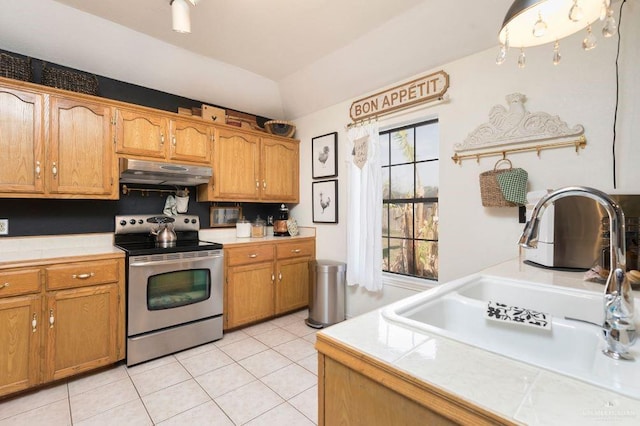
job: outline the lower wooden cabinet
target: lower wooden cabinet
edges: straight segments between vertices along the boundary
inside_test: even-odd
[[[0,364],[0,396],[9,394],[114,363],[124,358],[125,343],[124,322],[124,258],[112,258],[74,262],[42,264],[23,268],[0,269]]]
[[[274,292],[273,277],[273,264],[269,262],[229,267],[226,275],[228,284],[225,293],[228,302],[225,319],[228,329],[273,316],[274,312],[273,305]]]
[[[230,329],[263,320],[308,306],[310,287],[310,262],[315,260],[315,238],[301,239],[282,242],[248,243],[225,249],[226,272],[224,314],[224,328]]]
[[[40,379],[39,371],[40,367],[41,327],[41,298],[38,294],[20,297],[0,298],[0,396],[24,390],[38,384]],[[6,284],[8,281],[0,281],[0,285]]]
[[[118,283],[104,285],[57,291],[47,297],[47,306],[45,311],[46,349],[46,361],[44,381],[56,380],[116,362],[118,358],[117,330],[119,317],[119,290]]]

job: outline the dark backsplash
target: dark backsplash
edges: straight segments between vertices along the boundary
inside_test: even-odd
[[[0,198],[0,217],[9,219],[9,237],[22,236],[98,233],[114,232],[114,216],[130,214],[162,214],[167,195],[150,191],[148,195],[143,195],[139,192],[133,191],[126,195],[121,194],[119,200],[36,199],[12,199]],[[196,188],[189,188],[190,198],[187,214],[199,216],[201,227],[207,229],[210,225],[210,207],[212,203],[195,201]],[[242,215],[253,221],[258,214],[264,219],[269,215],[276,215],[280,204],[241,203]],[[237,203],[216,203],[221,206],[235,206]],[[136,185],[137,188],[154,188],[147,185]]]

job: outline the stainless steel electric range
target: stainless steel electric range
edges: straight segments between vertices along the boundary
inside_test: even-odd
[[[127,272],[127,348],[126,362],[129,366],[222,338],[223,289],[224,273],[223,252],[221,244],[199,240],[200,221],[197,215],[181,215],[170,217],[162,215],[127,215],[115,217],[115,245],[126,252]],[[157,240],[156,234],[165,226],[171,226],[175,236],[170,242]]]

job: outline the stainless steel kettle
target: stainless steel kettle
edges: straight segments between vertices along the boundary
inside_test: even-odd
[[[154,235],[156,240],[156,245],[160,247],[167,247],[176,246],[177,236],[175,232],[173,223],[175,220],[174,218],[158,216],[158,217],[149,218],[147,221],[153,223],[157,223],[158,227],[151,231],[151,235]]]

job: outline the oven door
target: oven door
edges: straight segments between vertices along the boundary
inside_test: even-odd
[[[209,250],[190,252],[135,256],[129,257],[128,296],[128,337],[223,314],[223,250]]]

